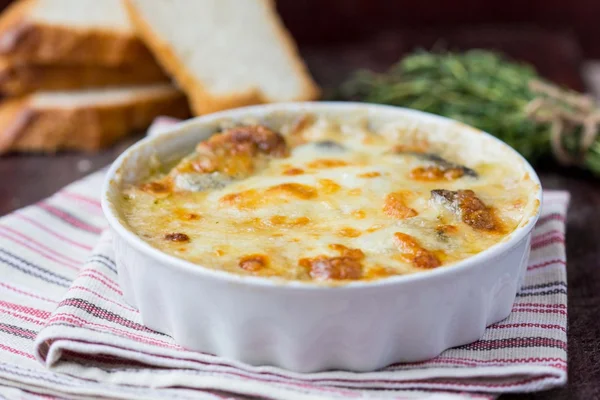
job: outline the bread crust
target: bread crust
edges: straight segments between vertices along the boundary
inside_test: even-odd
[[[130,18],[140,37],[155,56],[157,60],[187,94],[189,99],[192,111],[196,116],[226,109],[270,102],[258,89],[222,96],[214,96],[205,89],[203,84],[192,73],[170,47],[152,28],[142,17],[131,0],[124,0],[125,7]],[[291,37],[277,17],[273,1],[268,1],[273,14],[271,20],[279,37],[285,44],[286,51],[295,61],[295,69],[304,82],[304,92],[293,101],[307,101],[317,99],[320,95],[320,90],[312,79],[298,54],[296,47]]]
[[[141,63],[155,63],[151,53],[135,35],[124,32],[94,29],[78,29],[53,25],[48,25],[27,19],[31,9],[35,4],[35,0],[18,0],[6,9],[0,17],[0,55],[9,56],[14,59],[41,64],[79,64],[113,66]]]
[[[317,100],[321,95],[321,90],[309,73],[308,69],[303,61],[298,48],[291,34],[284,25],[277,13],[276,4],[275,0],[262,0],[268,4],[270,10],[271,16],[269,20],[272,24],[280,40],[284,42],[285,44],[284,48],[290,58],[295,61],[294,66],[297,75],[300,76],[303,82],[303,94],[293,101],[306,101]]]
[[[156,117],[164,115],[179,118],[189,117],[189,110],[184,94],[174,90],[160,95],[140,95],[140,98],[126,103],[105,104],[79,107],[37,107],[32,104],[31,95],[5,101],[0,106],[0,154],[12,151],[27,152],[42,152],[53,153],[60,150],[71,150],[96,151],[112,144],[129,133],[147,128]]]
[[[34,91],[78,89],[120,85],[134,85],[161,82],[168,82],[169,80],[160,67],[154,63],[142,65],[138,67],[129,66],[113,67],[78,65],[50,65],[23,63],[10,59],[0,57],[0,94],[11,96],[23,95]]]

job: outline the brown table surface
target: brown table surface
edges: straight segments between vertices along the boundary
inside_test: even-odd
[[[538,393],[501,396],[505,399],[600,399],[600,248],[598,244],[600,237],[600,180],[578,170],[559,170],[554,167],[540,167],[538,171],[545,189],[567,190],[573,195],[567,223],[568,285],[569,318],[568,326],[569,368],[569,387]],[[417,46],[430,47],[435,44],[456,48],[484,47],[501,49],[516,58],[530,61],[548,78],[582,91],[583,85],[580,75],[581,60],[578,44],[569,34],[525,28],[519,29],[503,29],[498,27],[447,31],[407,31],[385,34],[357,43],[340,43],[323,47],[300,48],[318,82],[326,88],[334,87],[356,68],[384,69],[406,52]],[[54,156],[32,155],[25,156],[11,155],[0,157],[0,215],[42,199],[67,184],[110,163],[123,150],[141,136],[137,135],[99,154],[62,154]]]

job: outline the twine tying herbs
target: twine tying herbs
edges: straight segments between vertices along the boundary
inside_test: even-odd
[[[537,80],[532,80],[529,84],[530,90],[539,96],[532,100],[525,108],[526,115],[535,121],[551,124],[550,142],[553,153],[557,160],[563,165],[581,165],[585,154],[593,144],[597,136],[600,122],[600,114],[591,96],[581,94],[560,89],[556,86]],[[571,154],[563,145],[565,135],[571,135],[575,133],[580,128],[579,148],[577,154]]]
[[[600,177],[600,113],[591,97],[563,89],[542,80],[531,66],[509,61],[498,53],[480,50],[473,50],[462,53],[434,53],[419,51],[405,57],[385,73],[379,74],[368,71],[357,71],[347,82],[343,83],[333,97],[339,100],[350,100],[402,106],[441,115],[458,120],[495,135],[509,144],[534,164],[544,157],[553,156],[562,165],[576,165],[589,169]]]

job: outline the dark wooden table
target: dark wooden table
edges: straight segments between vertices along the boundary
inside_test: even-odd
[[[559,170],[554,167],[541,167],[539,171],[545,189],[568,190],[573,197],[567,223],[567,237],[569,301],[568,344],[569,350],[569,386],[540,393],[502,396],[507,399],[600,399],[600,180],[578,170]],[[480,47],[501,49],[516,58],[531,62],[549,79],[579,90],[584,89],[580,74],[581,60],[578,44],[568,33],[548,32],[528,28],[516,29],[509,30],[500,28],[465,29],[450,31],[407,31],[384,34],[360,42],[335,44],[325,47],[314,47],[301,49],[316,79],[326,88],[334,87],[356,68],[384,69],[406,52],[416,47],[446,46],[450,48],[463,48]],[[137,135],[99,154],[62,154],[54,156],[31,155],[27,156],[12,155],[0,157],[0,215],[44,198],[63,186],[108,164],[124,149],[141,136]]]

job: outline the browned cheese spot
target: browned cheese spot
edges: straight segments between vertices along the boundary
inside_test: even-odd
[[[167,194],[171,192],[173,187],[172,186],[172,182],[168,179],[164,179],[160,181],[155,181],[146,183],[141,185],[140,188],[143,191],[155,194]]]
[[[368,268],[363,278],[369,280],[374,279],[378,279],[396,275],[396,272],[392,269],[377,265],[370,268]]]
[[[437,166],[428,166],[426,167],[418,167],[411,170],[410,174],[410,178],[415,180],[428,181],[439,181],[443,180],[450,181],[460,178],[464,175],[464,170],[460,168],[456,167],[445,168]]]
[[[343,227],[345,228],[341,228],[338,232],[339,235],[345,237],[357,237],[361,235],[362,234],[361,231],[358,230],[350,227]]]
[[[236,193],[231,193],[224,196],[219,200],[222,206],[232,206],[241,209],[254,209],[264,204],[268,204],[273,197],[280,198],[294,197],[300,199],[307,200],[317,197],[318,194],[316,189],[307,185],[296,183],[285,183],[270,187],[263,191],[259,191],[251,189]]]
[[[308,163],[307,166],[310,168],[316,169],[327,168],[333,168],[346,166],[349,164],[348,163],[342,160],[334,159],[318,159]]]
[[[185,221],[193,221],[200,220],[201,216],[199,214],[180,208],[182,209],[176,209],[175,208],[174,213],[178,219]]]
[[[310,186],[302,184],[296,183],[285,183],[276,185],[269,188],[266,192],[268,194],[273,194],[271,193],[288,195],[302,199],[311,199],[317,196],[317,190]]]
[[[364,253],[358,249],[350,249],[345,246],[338,244],[334,244],[329,247],[341,254],[337,257],[322,255],[312,258],[304,258],[299,260],[299,265],[307,270],[312,279],[317,280],[357,280],[362,278],[363,267],[361,261],[364,257]]]
[[[288,151],[285,141],[282,135],[264,126],[258,125],[252,126],[242,126],[233,128],[219,134],[213,135],[209,140],[199,143],[198,150],[203,150],[207,148],[214,150],[225,150],[226,153],[230,154],[247,153],[254,154],[258,152],[276,157],[283,157],[287,155]]]
[[[420,140],[413,143],[407,144],[400,144],[393,147],[393,152],[398,153],[425,153],[429,150],[430,146],[429,142],[425,140]]]
[[[401,258],[419,268],[428,269],[436,268],[441,265],[441,261],[437,258],[435,254],[421,246],[417,240],[413,237],[404,233],[396,232],[394,235],[394,241],[400,252]]]
[[[233,155],[221,154],[217,155],[213,154],[208,154],[202,155],[203,158],[197,160],[191,161],[191,167],[193,171],[203,173],[221,172],[228,176],[241,178],[250,174],[254,171],[255,165],[254,166],[255,160],[254,156],[248,153],[240,153]]]
[[[349,248],[346,246],[339,244],[330,244],[329,247],[331,249],[338,252],[340,256],[347,257],[356,258],[354,259],[362,260],[364,257],[364,253],[359,249],[355,249]]]
[[[224,196],[220,199],[220,203],[225,206],[231,206],[236,207],[240,209],[250,209],[254,208],[260,203],[261,199],[260,193],[253,189],[248,190],[236,193],[231,193]]]
[[[493,209],[485,205],[475,194],[472,190],[465,190],[463,191],[458,191],[458,205],[462,212],[462,221],[476,229],[490,231],[503,231],[500,223],[496,217]]]
[[[388,194],[385,198],[384,202],[383,211],[387,216],[398,219],[404,219],[413,217],[419,214],[415,210],[405,205],[406,198],[408,194],[404,192],[394,192]]]
[[[379,230],[384,227],[384,226],[380,224],[376,224],[367,229],[366,231],[370,233],[374,232],[378,230]]]
[[[268,257],[263,254],[253,254],[242,257],[239,262],[239,267],[247,271],[252,272],[256,272],[261,270],[268,266]]]
[[[330,179],[320,179],[319,182],[320,187],[323,193],[328,194],[332,194],[337,192],[340,190],[341,186],[334,181]]]
[[[167,240],[175,242],[189,242],[190,240],[189,236],[183,233],[167,233],[169,234],[165,234],[164,239]]]
[[[276,215],[269,218],[268,223],[269,226],[277,226],[290,227],[303,226],[309,223],[310,219],[307,217],[302,217],[292,218],[282,215]]]
[[[285,175],[292,176],[296,175],[300,175],[304,173],[304,170],[299,168],[292,167],[287,169],[282,173]]]
[[[366,212],[363,210],[355,210],[351,213],[352,215],[352,216],[358,219],[364,219],[366,216]]]
[[[360,178],[372,178],[381,176],[381,173],[379,172],[374,171],[372,172],[363,173],[358,175],[356,175]]]

